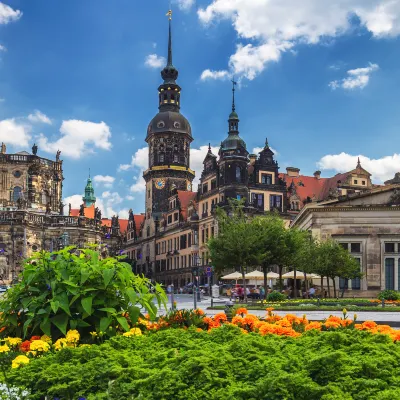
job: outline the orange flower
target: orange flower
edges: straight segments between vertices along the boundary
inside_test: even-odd
[[[326,323],[324,324],[326,328],[331,329],[336,329],[340,327],[341,325],[341,323],[340,322],[330,321],[326,321],[328,322],[324,322]]]
[[[201,316],[205,314],[203,310],[199,309],[197,309],[193,311],[198,315]]]
[[[32,336],[30,340],[32,341],[36,340],[40,340],[42,338],[39,336]]]
[[[371,330],[377,327],[377,324],[373,321],[364,321],[366,322],[362,323],[362,329],[369,330]]]
[[[284,318],[283,319],[277,322],[276,325],[279,326],[284,327],[288,327],[292,328],[292,324],[288,319]]]
[[[214,316],[214,321],[218,323],[224,322],[227,321],[227,316],[223,313],[219,313]]]
[[[340,324],[342,320],[340,317],[334,316],[331,315],[326,321],[327,322],[331,322]]]
[[[236,315],[242,314],[244,315],[248,314],[248,310],[247,309],[243,307],[244,308],[238,308],[236,311]]]
[[[309,324],[305,326],[305,331],[312,330],[312,329],[321,330],[322,326],[323,325],[319,322],[315,321],[314,322],[310,322]]]
[[[350,326],[353,322],[353,321],[349,319],[346,319],[341,321],[341,326],[344,327]]]
[[[232,318],[232,324],[239,326],[241,326],[244,320],[242,316],[236,315],[236,316]]]
[[[30,346],[31,342],[28,340],[25,341],[20,344],[20,349],[22,352],[26,352],[30,351]]]

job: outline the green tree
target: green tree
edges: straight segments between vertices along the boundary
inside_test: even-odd
[[[260,245],[260,232],[256,229],[256,220],[246,215],[243,209],[243,202],[231,200],[228,209],[217,208],[216,214],[218,223],[218,236],[210,239],[207,244],[210,254],[211,259],[217,273],[221,273],[228,268],[232,268],[241,272],[244,285],[244,291],[245,301],[247,301],[245,275],[247,267],[256,265],[260,265],[263,259],[265,250]]]
[[[317,244],[316,248],[315,257],[314,272],[318,273],[321,277],[321,282],[323,282],[323,277],[327,277],[328,291],[330,296],[330,283],[329,279],[333,280],[334,298],[337,295],[335,278],[339,277],[347,279],[361,278],[362,276],[359,264],[355,258],[337,242],[334,240],[330,239]]]
[[[128,317],[132,324],[137,321],[143,307],[154,318],[157,312],[157,306],[166,305],[166,296],[160,285],[152,285],[148,279],[135,275],[128,264],[123,262],[122,257],[112,258],[101,258],[96,250],[89,249],[78,249],[69,247],[55,253],[41,252],[25,261],[20,282],[11,288],[0,302],[0,328],[5,328],[3,334],[21,337],[44,334],[50,336],[54,339],[66,333],[68,329],[78,329],[82,337],[89,337],[91,331],[103,332],[108,336],[114,336],[118,330],[129,330]]]

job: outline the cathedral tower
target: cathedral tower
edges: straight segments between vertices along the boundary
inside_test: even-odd
[[[146,140],[149,148],[149,167],[143,174],[146,184],[146,218],[154,217],[158,218],[168,210],[168,200],[173,189],[191,191],[194,172],[189,168],[190,162],[190,145],[193,140],[189,121],[180,113],[181,97],[181,88],[176,82],[178,75],[178,70],[174,67],[172,59],[172,44],[171,21],[172,12],[169,11],[168,59],[166,67],[161,72],[163,82],[158,89],[159,112],[152,120],[148,127]]]

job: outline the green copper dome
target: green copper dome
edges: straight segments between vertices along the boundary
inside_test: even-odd
[[[85,189],[85,193],[83,199],[83,201],[85,205],[85,207],[89,207],[94,204],[95,204],[96,200],[96,198],[94,194],[94,190],[90,176],[89,175]]]
[[[229,116],[229,120],[239,120],[238,114],[234,111],[233,110]]]

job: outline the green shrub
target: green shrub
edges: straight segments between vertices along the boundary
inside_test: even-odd
[[[378,299],[383,300],[400,300],[400,293],[394,290],[385,290],[381,292],[380,292],[378,296]]]
[[[287,296],[283,294],[276,291],[273,291],[267,295],[267,301],[270,302],[279,302],[283,301],[287,299]]]
[[[141,336],[112,338],[103,344],[77,348],[66,348],[57,353],[34,359],[27,366],[9,372],[10,385],[28,389],[31,393],[30,399],[35,400],[58,397],[63,400],[76,399],[81,396],[89,400],[111,399],[116,400],[142,399],[151,400],[196,400],[200,399],[271,400],[327,400],[346,399],[350,400],[397,399],[400,392],[400,345],[394,343],[385,335],[374,335],[356,330],[324,332],[310,331],[298,338],[270,335],[242,334],[238,328],[229,325],[209,332],[198,332],[194,329],[184,330],[171,329]]]
[[[78,252],[73,246],[54,253],[42,252],[35,254],[34,258],[26,260],[21,276],[21,281],[10,289],[0,302],[0,328],[6,328],[1,335],[8,336],[26,337],[45,334],[55,339],[70,329],[78,329],[83,339],[89,338],[91,331],[103,332],[107,336],[114,336],[118,330],[129,330],[128,322],[135,323],[140,315],[143,306],[152,317],[156,317],[157,309],[154,300],[160,305],[166,301],[165,293],[159,285],[152,286],[148,279],[133,274],[130,266],[119,258],[101,258],[95,250],[81,248]]]

